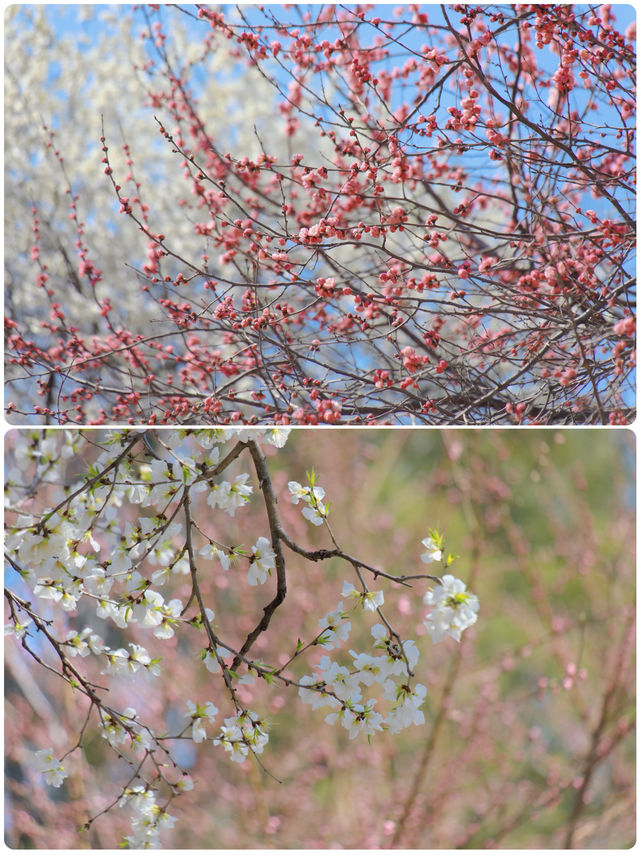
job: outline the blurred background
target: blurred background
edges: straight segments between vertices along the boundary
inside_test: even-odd
[[[480,599],[479,619],[458,644],[449,638],[434,646],[425,633],[423,595],[430,584],[420,579],[409,589],[382,580],[369,586],[385,590],[385,615],[404,638],[414,638],[421,652],[416,679],[427,685],[426,724],[395,735],[379,732],[369,743],[323,721],[326,712],[301,703],[296,691],[260,683],[243,689],[249,706],[269,721],[271,742],[261,757],[268,774],[253,760],[236,765],[210,743],[177,743],[173,754],[196,781],[195,789],[170,805],[178,820],[168,846],[183,848],[626,848],[635,843],[635,444],[630,430],[363,430],[294,430],[283,450],[265,448],[285,530],[303,547],[332,547],[326,530],[310,526],[288,499],[287,481],[305,482],[305,472],[314,469],[331,505],[329,525],[343,550],[392,574],[430,572],[420,560],[421,541],[436,524],[444,535],[446,550],[458,556],[451,569]],[[84,716],[72,693],[8,639],[5,648],[6,841],[11,848],[116,847],[129,828],[127,809],[114,808],[80,836],[78,826],[113,801],[129,773],[90,723],[83,734],[84,753],[76,752],[65,763],[70,775],[61,789],[47,788],[32,767],[32,751],[51,745],[58,756],[77,742]],[[344,579],[356,583],[352,567],[335,560],[313,564],[287,551],[288,595],[252,652],[272,664],[288,659],[299,637],[309,641],[317,632],[317,618],[338,605]],[[197,631],[158,642],[168,678],[116,687],[109,700],[132,705],[171,732],[182,725],[185,697],[213,702],[227,713],[217,682],[198,661]],[[202,565],[202,588],[222,639],[241,641],[273,594],[270,583],[257,589],[211,562]],[[203,502],[193,506],[221,541],[249,546],[268,532],[263,507],[256,495],[247,511],[215,519]],[[354,621],[346,649],[370,642],[371,613]],[[295,677],[308,673],[324,652],[316,648],[290,669]],[[181,578],[170,593],[187,597],[189,577]],[[79,474],[83,459],[68,462],[68,470]],[[239,460],[236,473],[251,468]],[[329,653],[338,660],[345,649]]]

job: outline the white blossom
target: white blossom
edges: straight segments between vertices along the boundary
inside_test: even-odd
[[[268,577],[269,571],[275,567],[275,553],[271,547],[269,540],[264,537],[260,537],[252,548],[253,555],[250,561],[250,565],[248,575],[248,583],[251,585],[264,584]]]
[[[424,714],[420,708],[426,699],[427,690],[425,686],[421,684],[416,684],[412,691],[401,690],[398,704],[391,710],[386,719],[390,731],[394,734],[411,725],[423,725],[425,722]]]
[[[381,590],[373,592],[369,591],[358,592],[350,582],[344,581],[341,595],[346,598],[350,598],[360,603],[364,610],[373,612],[384,603],[384,595]]]
[[[318,678],[333,688],[333,693],[340,699],[346,702],[355,703],[359,702],[362,697],[362,693],[358,683],[359,680],[357,675],[352,675],[347,668],[330,659],[328,656],[323,656],[319,664],[315,667],[318,671]]]
[[[198,702],[194,704],[191,700],[187,700],[187,704],[188,710],[186,715],[192,720],[192,728],[191,735],[194,742],[199,743],[207,738],[206,730],[204,726],[205,722],[213,722],[218,712],[218,708],[210,702],[206,702],[202,707]]]
[[[23,637],[27,631],[28,627],[34,621],[29,617],[25,616],[20,618],[20,620],[16,619],[14,622],[5,625],[5,635],[9,635],[12,634],[19,639]]]
[[[442,579],[442,584],[428,590],[424,597],[424,604],[432,608],[427,616],[424,624],[434,643],[440,642],[444,636],[450,636],[459,642],[463,631],[476,622],[479,605],[477,597],[473,594],[466,591],[466,585],[460,580],[446,573]]]
[[[65,637],[65,643],[68,647],[67,650],[67,654],[71,657],[78,655],[82,657],[88,656],[91,652],[88,641],[85,639],[91,632],[91,628],[85,628],[81,634],[74,630],[70,630]]]
[[[332,704],[331,696],[316,689],[311,689],[312,684],[314,686],[320,684],[322,680],[321,678],[316,678],[310,675],[304,675],[299,680],[300,686],[298,690],[298,694],[301,700],[306,704],[310,704],[313,710]]]
[[[155,590],[147,589],[144,594],[144,600],[135,607],[135,618],[145,627],[153,627],[155,636],[164,639],[172,637],[174,633],[174,626],[180,618],[183,605],[179,599],[173,599],[166,604],[162,595]]]
[[[236,509],[245,505],[248,502],[254,488],[246,483],[249,478],[249,473],[244,473],[235,477],[233,484],[228,481],[213,485],[206,502],[212,507],[218,507],[226,511],[229,515],[234,516]]]
[[[328,509],[322,501],[325,495],[324,489],[319,486],[303,486],[296,481],[289,481],[288,486],[291,500],[293,504],[298,504],[301,500],[307,505],[302,508],[302,513],[304,517],[316,526],[320,526],[328,514]]]
[[[55,787],[60,787],[68,774],[61,762],[53,756],[52,749],[47,748],[35,752],[36,764],[36,768],[43,773],[46,784]]]
[[[189,775],[185,774],[182,778],[175,783],[175,788],[182,792],[190,791],[194,788],[194,784],[193,780]]]
[[[253,711],[241,711],[234,717],[226,718],[217,737],[213,741],[214,745],[221,745],[230,755],[231,760],[241,763],[246,759],[250,750],[257,754],[262,753],[269,739],[268,735],[258,717]]]
[[[318,627],[323,631],[318,643],[329,650],[345,642],[349,635],[351,628],[351,623],[344,618],[344,602],[339,602],[337,609],[329,612],[318,621]]]
[[[126,729],[115,719],[108,713],[103,712],[101,721],[102,725],[102,730],[101,734],[109,743],[112,747],[116,747],[121,743],[125,743],[127,736]]]
[[[392,662],[385,656],[372,656],[366,653],[357,653],[353,651],[350,652],[354,659],[354,665],[358,673],[358,678],[360,682],[369,687],[376,682],[383,682],[388,678],[392,670]]]
[[[286,443],[291,431],[291,427],[282,427],[276,426],[266,430],[263,439],[266,443],[274,445],[277,448],[282,448]]]
[[[431,531],[429,537],[422,540],[422,544],[424,545],[426,550],[421,556],[422,561],[426,563],[442,561],[442,538],[436,531]]]

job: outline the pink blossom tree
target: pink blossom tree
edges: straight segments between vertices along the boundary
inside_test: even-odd
[[[101,42],[101,62],[92,62],[88,94],[56,113],[50,71],[37,71],[44,90],[34,111],[33,92],[21,89],[21,65],[37,65],[32,46],[42,34],[43,20],[8,42],[12,110],[23,125],[35,111],[37,129],[12,139],[6,186],[16,212],[16,243],[9,243],[6,305],[8,414],[47,423],[250,424],[354,424],[627,423],[634,409],[634,247],[635,25],[626,6],[505,5],[501,6],[248,8],[144,7],[142,43],[135,41],[127,8],[118,11],[118,40]],[[87,56],[60,56],[64,86],[71,86]],[[127,82],[104,94],[106,72],[121,55],[115,79]],[[102,166],[86,171],[87,143]],[[118,206],[95,204],[109,192]]]

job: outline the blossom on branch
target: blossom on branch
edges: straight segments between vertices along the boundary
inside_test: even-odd
[[[54,757],[51,749],[43,749],[35,752],[36,762],[36,768],[43,773],[45,782],[52,787],[60,787],[68,774],[61,762]]]
[[[260,537],[252,548],[253,555],[250,559],[250,565],[248,575],[248,583],[251,585],[264,584],[275,565],[275,554],[268,540],[264,537]]]
[[[424,604],[432,608],[425,620],[425,626],[434,643],[438,643],[446,636],[451,636],[459,643],[463,631],[477,622],[479,603],[477,597],[472,593],[466,591],[466,585],[460,580],[446,573],[442,578],[442,583],[427,591],[424,597]]]
[[[384,594],[381,590],[373,591],[368,591],[358,592],[350,582],[344,581],[341,595],[346,598],[352,599],[360,604],[363,609],[373,612],[379,607],[384,604]]]

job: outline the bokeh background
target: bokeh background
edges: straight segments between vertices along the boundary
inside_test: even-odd
[[[253,761],[233,765],[211,742],[177,745],[175,755],[196,780],[195,790],[173,802],[170,811],[179,818],[168,846],[183,848],[628,848],[635,842],[635,480],[635,446],[632,432],[605,430],[294,430],[283,450],[267,453],[284,527],[304,547],[332,547],[326,531],[308,524],[287,498],[287,480],[303,481],[313,466],[331,504],[330,524],[342,549],[393,574],[423,572],[421,539],[437,524],[456,560],[451,569],[480,597],[480,618],[459,645],[449,639],[434,647],[423,628],[425,580],[408,589],[381,580],[387,618],[406,637],[415,637],[421,652],[417,675],[427,687],[426,726],[355,742],[298,699],[297,692],[263,684],[245,688],[248,704],[269,720],[271,741],[262,757],[269,776]],[[127,810],[115,808],[79,836],[76,828],[114,799],[127,773],[92,726],[84,733],[85,750],[68,759],[69,778],[61,789],[47,789],[32,767],[32,751],[50,745],[60,754],[77,740],[83,716],[74,696],[9,640],[6,645],[6,840],[11,848],[115,847],[128,830]],[[288,596],[254,651],[269,663],[287,659],[298,638],[313,637],[318,617],[336,606],[344,580],[355,581],[351,567],[336,561],[313,564],[288,553]],[[188,636],[160,642],[168,676],[162,684],[130,683],[112,696],[176,730],[187,696],[225,706]],[[202,586],[222,637],[239,640],[254,625],[272,590],[252,587],[208,562],[202,568]],[[245,513],[210,521],[224,541],[249,544],[268,530],[258,498]],[[371,621],[364,616],[355,622],[348,648],[367,639]],[[323,652],[312,654],[290,668],[296,676],[307,673]],[[84,462],[76,457],[67,469],[78,474]]]

